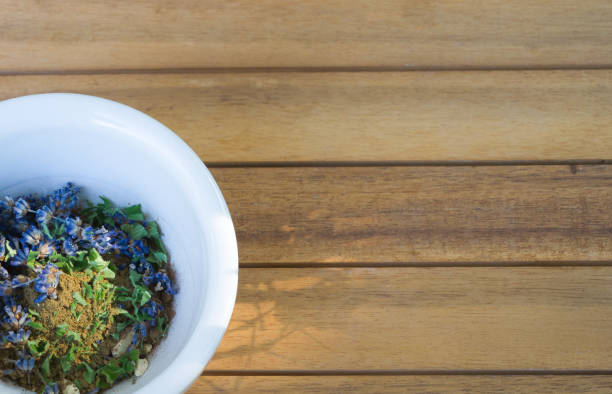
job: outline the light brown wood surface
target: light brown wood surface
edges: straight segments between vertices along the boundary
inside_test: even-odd
[[[375,73],[304,73],[152,74],[21,76],[0,77],[0,99],[42,92],[73,92],[96,95],[119,101],[148,113],[174,130],[208,163],[284,161],[394,161],[573,160],[609,158],[612,148],[612,70],[592,71],[431,72]]]
[[[447,0],[409,1],[326,0],[300,1],[147,0],[82,2],[0,1],[0,99],[42,92],[86,93],[116,100],[148,113],[174,130],[209,165],[230,206],[237,232],[241,265],[238,301],[230,326],[215,356],[188,393],[233,392],[612,392],[612,166],[612,74],[612,5],[609,1]]]
[[[395,67],[587,66],[612,65],[612,25],[612,6],[605,0],[539,2],[527,0],[502,1],[471,0],[467,1],[345,0],[286,1],[276,0],[244,1],[169,1],[134,0],[129,2],[113,0],[86,2],[75,0],[48,2],[31,0],[15,2],[6,0],[1,3],[0,71],[100,69],[138,69],[224,67],[352,67],[358,66]]]
[[[227,200],[237,231],[241,263],[341,263],[345,262],[386,263],[446,263],[553,262],[608,262],[612,260],[611,242],[612,167],[605,165],[552,166],[342,167],[318,168],[217,168],[211,169]]]
[[[462,267],[418,268],[369,268],[319,268],[243,269],[240,273],[240,283],[236,307],[230,326],[207,370],[211,371],[288,370],[445,370],[612,369],[612,335],[612,267],[564,267],[484,268]]]
[[[608,376],[203,376],[197,380],[187,394],[226,392],[231,393],[268,393],[272,392],[285,393],[305,392],[310,393],[337,393],[341,392],[360,393],[403,393],[407,392],[434,393],[471,393],[476,392],[499,393],[552,393],[556,394],[593,393],[609,393],[612,386],[612,378]]]

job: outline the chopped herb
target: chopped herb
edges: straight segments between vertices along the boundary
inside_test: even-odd
[[[162,266],[163,264],[167,262],[167,257],[165,253],[160,251],[151,251],[151,252],[147,258],[147,261],[153,264],[158,268]]]
[[[115,380],[122,376],[125,372],[123,368],[116,363],[118,362],[112,360],[97,371],[102,376],[103,376],[108,384],[113,384]]]
[[[74,301],[71,303],[70,310],[72,314],[76,319],[77,316],[77,310],[76,312],[77,303],[78,302]]]
[[[139,224],[126,224],[128,223],[121,225],[121,230],[122,230],[132,239],[136,240],[140,240],[145,237],[148,233],[146,229],[143,225]]]
[[[76,341],[79,342],[81,341],[81,337],[79,333],[72,331],[68,331],[66,334],[66,340],[68,340],[70,342]]]
[[[83,288],[84,296],[87,298],[93,298],[93,290],[91,286],[87,283],[83,283]]]
[[[74,299],[79,305],[86,306],[88,305],[87,301],[78,293],[77,292],[73,292],[73,297]]]
[[[59,337],[63,337],[65,334],[68,328],[69,327],[67,323],[61,323],[63,324],[59,324],[56,328],[56,335]]]
[[[42,324],[41,324],[37,322],[31,321],[27,323],[28,326],[32,328],[40,331],[44,331],[45,330]]]
[[[144,220],[144,216],[143,216],[141,208],[141,204],[136,204],[138,205],[135,205],[124,208],[124,212],[127,217],[129,220],[142,221]]]
[[[39,392],[56,391],[63,380],[71,381],[83,393],[95,387],[104,391],[122,379],[132,376],[145,343],[155,346],[166,334],[174,287],[167,273],[168,257],[157,222],[145,220],[141,204],[124,207],[115,206],[106,196],[97,204],[79,202],[79,188],[70,183],[47,196],[25,196],[0,198],[0,292],[6,295],[0,298],[0,311],[8,315],[0,319],[6,323],[0,326],[0,335],[8,371],[15,365],[33,365],[31,373],[27,374],[28,388]],[[131,343],[127,352],[110,360],[105,353],[125,335],[130,335]],[[20,370],[16,375],[6,373],[4,378],[19,384],[23,375]]]
[[[88,384],[92,384],[94,382],[96,374],[94,370],[85,362],[83,362],[82,365],[83,366],[85,370],[83,374],[83,378]]]
[[[41,339],[42,340],[34,340],[28,341],[28,350],[29,348],[31,354],[37,357],[39,357],[47,351],[49,346],[49,343]]]
[[[53,356],[51,355],[49,355],[43,362],[41,366],[41,370],[43,374],[45,377],[49,377],[50,375],[50,361]]]

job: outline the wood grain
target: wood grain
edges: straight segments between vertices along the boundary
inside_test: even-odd
[[[241,270],[238,298],[230,326],[207,370],[211,371],[290,370],[397,370],[424,369],[442,370],[527,369],[612,369],[612,267],[444,268],[313,268],[249,269]]]
[[[612,167],[607,165],[556,166],[409,167],[255,168],[216,168],[212,171],[226,198],[236,227],[241,263],[341,263],[352,262],[373,263],[447,263],[578,262],[612,261]]]
[[[227,392],[236,393],[342,393],[346,392],[357,393],[404,393],[408,392],[433,393],[466,393],[475,392],[498,393],[552,393],[556,394],[593,393],[609,393],[612,389],[612,377],[608,376],[202,376],[186,393],[191,394]]]
[[[0,71],[100,69],[137,69],[223,67],[419,67],[570,66],[612,65],[612,5],[607,0],[536,2],[527,0],[497,1],[474,0],[464,1],[443,0],[417,1],[393,0],[373,2],[366,0],[317,0],[308,2],[271,0],[251,1],[198,0],[172,1],[151,0],[85,2],[76,0],[50,3],[33,0],[14,2],[5,0],[1,5]]]
[[[41,92],[74,92],[96,95],[120,101],[148,113],[174,130],[207,162],[324,161],[441,161],[610,159],[612,150],[612,112],[612,70],[596,71],[339,73],[172,74],[34,76],[0,77],[0,99]]]

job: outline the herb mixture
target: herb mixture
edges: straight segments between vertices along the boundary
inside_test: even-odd
[[[123,379],[142,375],[148,367],[147,356],[165,335],[172,315],[172,298],[177,293],[169,271],[167,254],[160,238],[160,230],[155,222],[145,220],[140,204],[118,209],[108,198],[101,197],[102,202],[94,206],[89,201],[84,207],[79,201],[80,188],[70,183],[50,195],[42,197],[32,195],[0,198],[0,370],[4,378],[25,388],[44,393],[95,393],[109,388]]]

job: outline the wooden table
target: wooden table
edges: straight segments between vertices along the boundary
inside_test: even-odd
[[[400,392],[505,391],[563,392],[612,391],[612,167],[607,162],[612,151],[612,3],[606,0],[560,1],[413,0],[211,1],[3,1],[0,10],[0,99],[40,92],[79,92],[117,100],[148,113],[176,131],[209,165],[227,200],[235,222],[240,252],[240,287],[232,321],[214,359],[188,392]]]

